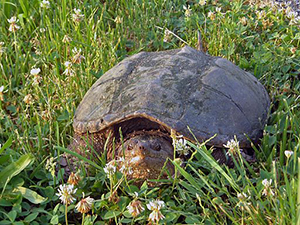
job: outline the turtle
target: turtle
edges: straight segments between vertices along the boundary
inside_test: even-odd
[[[154,179],[161,175],[162,168],[167,168],[169,174],[173,174],[174,170],[169,159],[177,157],[172,143],[171,132],[193,142],[195,138],[200,142],[210,139],[206,144],[220,150],[227,141],[236,137],[241,147],[246,149],[251,147],[250,139],[254,144],[258,143],[267,120],[270,104],[270,100],[267,92],[263,85],[251,74],[243,70],[226,59],[219,57],[212,56],[188,46],[182,48],[155,52],[141,52],[126,58],[109,70],[98,79],[87,92],[76,110],[73,123],[74,133],[74,139],[68,148],[86,156],[87,144],[98,153],[104,152],[105,142],[107,146],[107,157],[108,161],[121,158],[127,162],[126,166],[131,167],[132,171],[130,178],[147,179]],[[222,162],[226,161],[224,154],[215,154],[215,158]]]

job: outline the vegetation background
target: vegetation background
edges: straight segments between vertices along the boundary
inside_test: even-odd
[[[300,144],[299,92],[300,86],[300,22],[299,17],[286,4],[278,5],[271,1],[247,0],[214,0],[180,0],[168,1],[160,0],[146,1],[142,0],[76,1],[1,0],[0,5],[0,116],[0,210],[0,224],[62,224],[67,222],[77,224],[147,224],[152,210],[145,206],[155,198],[164,202],[164,207],[157,208],[159,217],[154,223],[169,224],[181,223],[196,224],[300,224],[300,185],[298,160]],[[72,120],[76,107],[92,84],[105,72],[127,56],[142,51],[155,51],[178,48],[187,44],[193,47],[197,46],[197,29],[201,32],[205,50],[211,55],[224,57],[256,76],[266,86],[272,102],[269,118],[260,146],[253,146],[256,152],[257,162],[249,165],[239,158],[234,169],[216,164],[210,156],[210,151],[203,145],[194,146],[193,160],[189,160],[185,168],[177,167],[181,175],[158,187],[148,187],[146,183],[139,188],[127,182],[119,172],[109,177],[103,169],[105,161],[99,160],[96,175],[88,175],[83,171],[78,172],[81,178],[74,196],[75,200],[66,207],[56,194],[61,183],[62,169],[57,176],[54,172],[59,157],[73,135]],[[95,199],[91,211],[81,214],[74,206],[81,198],[82,192]],[[134,217],[127,205],[137,200],[141,203],[140,214]]]

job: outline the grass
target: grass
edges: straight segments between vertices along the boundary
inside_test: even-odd
[[[65,208],[56,195],[58,186],[62,181],[60,173],[55,177],[55,164],[45,166],[47,159],[54,158],[54,163],[70,142],[73,133],[72,120],[76,107],[92,84],[105,72],[127,56],[142,51],[156,51],[181,47],[186,43],[195,48],[197,44],[197,29],[202,33],[204,49],[211,55],[224,57],[255,75],[266,86],[272,102],[270,116],[260,146],[253,146],[256,152],[257,162],[249,165],[239,159],[233,169],[215,163],[205,145],[197,146],[190,143],[194,150],[193,157],[183,169],[173,162],[181,175],[161,186],[152,188],[144,184],[140,188],[128,183],[119,172],[108,179],[102,168],[106,165],[99,165],[95,175],[87,175],[84,171],[80,171],[81,180],[75,197],[80,200],[83,192],[96,200],[92,209],[81,222],[81,214],[74,210],[75,202],[68,206],[69,223],[80,224],[103,224],[111,223],[146,224],[150,212],[145,205],[155,198],[166,202],[161,212],[166,218],[159,223],[220,224],[300,224],[299,154],[300,142],[300,92],[300,40],[299,23],[292,23],[287,12],[261,5],[264,1],[256,1],[256,5],[250,5],[251,1],[207,1],[204,6],[193,0],[157,1],[132,0],[106,1],[71,1],[51,2],[49,9],[41,7],[40,1],[0,1],[0,43],[0,88],[0,128],[0,214],[0,224],[54,224],[65,223]],[[146,210],[134,219],[127,209],[128,203],[138,199]],[[13,16],[17,16],[19,29],[13,33],[9,31],[10,23],[6,21]],[[81,9],[82,17],[77,14],[77,23],[72,16],[75,8]],[[33,68],[41,68],[37,75],[30,74]],[[294,154],[288,159],[284,153],[289,149]],[[171,34],[165,30],[172,31],[184,41]],[[65,61],[72,62],[71,66],[66,66]],[[263,186],[272,179],[270,186]],[[84,56],[79,64],[79,55]]]

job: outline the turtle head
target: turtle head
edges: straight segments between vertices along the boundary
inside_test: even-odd
[[[119,156],[123,156],[128,164],[132,169],[133,172],[130,176],[130,178],[155,179],[161,175],[161,177],[165,177],[166,174],[162,173],[162,168],[164,167],[169,170],[170,174],[174,174],[174,170],[170,162],[165,163],[168,158],[173,159],[173,149],[171,141],[165,137],[160,135],[150,134],[145,133],[145,134],[134,135],[125,141],[123,145],[123,150],[121,145],[118,150]]]

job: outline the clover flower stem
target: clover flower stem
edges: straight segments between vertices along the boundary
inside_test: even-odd
[[[130,193],[131,191],[131,189],[129,184],[127,178],[126,174],[122,175],[124,176],[124,178],[126,185],[129,189]]]
[[[114,195],[113,194],[113,181],[112,174],[109,175],[110,185],[110,196]]]
[[[85,213],[83,213],[82,216],[82,225],[84,225],[85,215]]]
[[[15,71],[15,75],[16,77],[18,73],[17,72],[17,65],[19,65],[18,60],[19,62],[19,53],[18,55],[19,51],[18,53],[17,43],[16,32],[13,32],[14,40],[14,45],[16,57],[15,60],[16,60],[15,65],[15,69],[14,73]]]
[[[68,225],[68,221],[67,214],[68,213],[67,210],[68,212],[67,208],[67,204],[65,204],[65,221],[66,225]]]
[[[174,167],[175,171],[174,172],[174,177],[173,181],[172,190],[174,190],[177,179],[178,168],[175,165]],[[172,141],[173,143],[176,139],[176,134],[175,130],[171,129],[171,135],[170,135],[172,139]],[[177,145],[173,144],[173,156],[174,156],[173,160],[175,160],[176,154],[176,146]]]
[[[56,187],[56,176],[53,176],[53,181],[54,183],[53,182],[55,189]]]
[[[122,177],[115,186],[114,189],[117,190],[125,178],[124,177],[123,175]],[[128,183],[127,184],[128,186]]]
[[[241,225],[244,225],[244,208],[242,208],[242,221]]]

